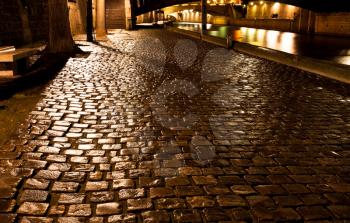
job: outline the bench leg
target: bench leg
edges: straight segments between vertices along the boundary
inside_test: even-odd
[[[23,74],[27,71],[29,63],[28,60],[28,58],[23,58],[21,59],[20,59],[14,62],[13,67],[14,75],[18,75]]]

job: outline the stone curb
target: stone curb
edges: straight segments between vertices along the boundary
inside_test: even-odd
[[[339,81],[345,83],[350,84],[350,66],[341,64],[338,64],[334,62],[303,56],[295,55],[263,47],[256,46],[246,43],[237,42],[233,42],[233,49],[247,54],[260,57],[269,60],[290,66],[325,77]],[[207,35],[203,35],[192,31],[182,30],[175,28],[171,27],[167,30],[190,36],[194,38],[198,39],[223,47],[227,47],[227,40],[222,38],[215,37]]]

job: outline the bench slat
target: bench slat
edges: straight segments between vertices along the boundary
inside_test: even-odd
[[[35,54],[36,50],[35,49],[27,48],[23,48],[21,49],[17,49],[13,52],[2,54],[0,54],[0,62],[13,62],[20,59],[28,57],[34,54]]]
[[[14,74],[15,73],[11,70],[6,70],[4,71],[0,71],[0,77],[12,77]]]
[[[12,52],[4,53],[0,54],[0,63],[3,64],[7,63],[11,63],[13,64],[11,69],[0,69],[0,77],[13,77],[16,75],[21,73],[28,68],[28,59],[31,55],[35,54],[37,50],[32,48],[22,48],[20,49],[16,49],[16,50]]]

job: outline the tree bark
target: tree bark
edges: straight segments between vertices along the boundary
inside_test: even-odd
[[[48,0],[49,16],[49,36],[48,53],[69,53],[73,52],[75,48],[75,44],[73,40],[70,27],[67,0]]]
[[[29,21],[28,8],[25,7],[20,0],[17,0],[17,4],[19,9],[19,12],[21,20],[23,33],[23,42],[24,44],[31,43],[32,41],[32,33],[30,27]]]

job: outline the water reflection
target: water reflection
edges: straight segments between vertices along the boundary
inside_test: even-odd
[[[350,38],[344,37],[339,37],[316,35],[306,35],[287,32],[283,32],[271,30],[259,29],[243,27],[223,26],[215,26],[209,23],[207,33],[210,35],[222,38],[226,38],[227,34],[230,33],[235,41],[243,42],[259,46],[270,48],[292,54],[308,56],[315,58],[329,60],[342,64],[350,65]],[[174,25],[181,29],[198,32],[201,32],[201,23],[178,23]]]

